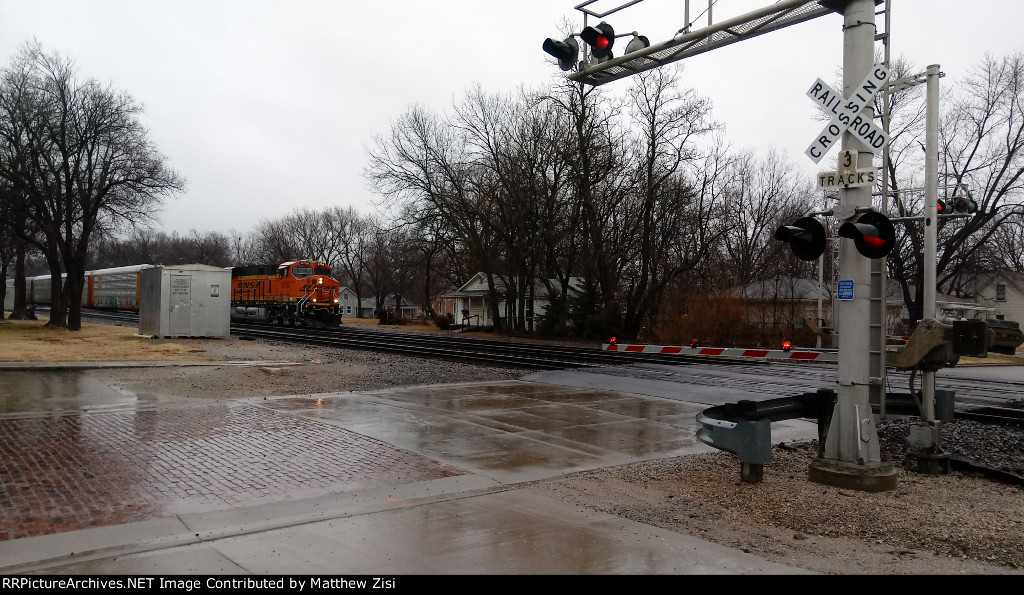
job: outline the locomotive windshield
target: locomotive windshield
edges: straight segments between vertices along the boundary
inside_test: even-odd
[[[327,267],[317,267],[315,270],[315,274],[329,277],[333,274],[331,268]]]
[[[300,279],[309,277],[313,275],[313,269],[310,267],[292,266],[292,273],[296,278]]]

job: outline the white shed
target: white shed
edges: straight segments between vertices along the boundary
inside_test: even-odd
[[[231,269],[199,264],[189,264],[174,266],[158,266],[142,270],[139,304],[139,333],[157,338],[176,337],[226,337],[230,335]]]

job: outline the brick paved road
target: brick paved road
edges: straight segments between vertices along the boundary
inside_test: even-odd
[[[316,421],[244,403],[229,403],[199,407],[101,412],[0,419],[0,541],[210,510],[460,475],[466,472],[368,437]]]

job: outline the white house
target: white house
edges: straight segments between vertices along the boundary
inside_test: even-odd
[[[359,317],[364,318],[377,318],[379,315],[376,296],[364,298],[360,301],[359,312]],[[402,318],[409,319],[418,317],[421,311],[421,307],[417,304],[411,302],[403,297],[399,307],[401,311]],[[395,294],[391,294],[385,297],[384,304],[384,309],[393,315],[396,311],[396,298]]]
[[[974,280],[974,300],[978,305],[994,309],[992,317],[996,319],[1009,320],[1024,323],[1024,274],[1016,273],[991,273],[976,276]]]
[[[339,303],[341,307],[341,312],[343,317],[358,317],[359,301],[355,293],[352,289],[342,286],[339,291]]]
[[[493,312],[491,305],[491,295],[488,289],[486,273],[481,272],[476,274],[456,290],[448,292],[438,297],[435,303],[436,315],[453,314],[455,324],[465,324],[469,326],[494,327]],[[547,288],[541,281],[535,281],[532,293],[532,303],[527,303],[526,316],[528,320],[545,313],[550,304]],[[514,313],[509,311],[510,306],[504,298],[500,297],[497,304],[499,315],[508,318]],[[569,291],[572,294],[578,294],[582,283],[582,278],[574,277],[570,279]],[[494,281],[496,293],[500,296],[505,294],[506,284],[496,275]],[[558,282],[553,279],[549,281],[557,288]],[[531,300],[529,291],[526,299]]]

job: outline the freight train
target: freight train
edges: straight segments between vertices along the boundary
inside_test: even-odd
[[[298,260],[275,265],[252,265],[233,268],[231,284],[231,319],[235,321],[252,321],[294,326],[298,325],[322,328],[340,326],[342,314],[339,300],[340,284],[334,277],[330,266],[311,260]],[[141,297],[140,291],[142,270],[156,266],[147,264],[86,271],[81,306],[89,308],[138,311]],[[27,278],[27,302],[34,306],[50,306],[51,275]]]

